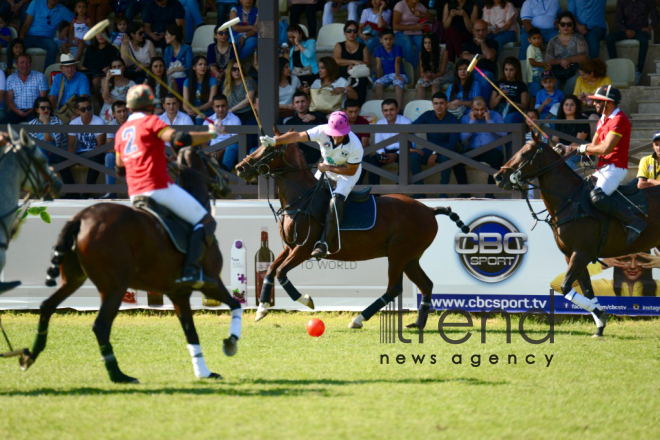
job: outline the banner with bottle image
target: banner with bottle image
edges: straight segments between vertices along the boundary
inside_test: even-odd
[[[456,307],[477,311],[499,307],[513,312],[535,307],[548,307],[548,290],[560,283],[567,266],[564,257],[557,248],[550,228],[541,222],[532,232],[532,220],[524,200],[444,200],[424,200],[428,206],[450,206],[471,229],[470,235],[463,235],[447,216],[438,216],[439,234],[421,259],[422,267],[433,282],[433,306],[438,309]],[[275,220],[266,200],[216,201],[215,214],[218,225],[216,234],[224,259],[222,281],[247,308],[254,308],[264,271],[284,247]],[[55,289],[44,286],[44,280],[53,244],[66,221],[94,201],[56,201],[37,205],[48,206],[52,224],[46,224],[29,216],[20,234],[9,246],[5,270],[0,276],[1,281],[22,280],[22,286],[0,296],[0,309],[36,309]],[[288,277],[301,293],[313,296],[317,311],[361,311],[384,293],[387,285],[387,259],[381,258],[373,261],[345,262],[310,259],[291,271]],[[660,269],[644,268],[639,265],[660,264],[660,257],[653,251],[651,257],[627,257],[616,263],[624,267],[604,270],[599,266],[590,266],[594,287],[602,305],[614,313],[630,315],[660,315],[659,281]],[[82,310],[97,310],[101,303],[96,288],[89,281],[60,306]],[[172,308],[166,297],[159,306],[157,295],[135,292],[135,303],[123,303],[123,308]],[[309,310],[300,304],[292,301],[280,286],[274,283],[275,309]],[[415,286],[404,276],[403,307],[414,311],[418,306],[420,295]],[[583,313],[559,295],[555,295],[556,312]],[[193,293],[192,306],[197,309],[215,305],[204,301],[201,293]],[[531,202],[536,212],[544,209],[541,200]],[[274,209],[279,208],[279,202],[273,201]],[[651,295],[651,284],[657,287]]]

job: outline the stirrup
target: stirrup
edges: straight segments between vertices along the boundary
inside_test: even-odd
[[[193,267],[192,270],[188,269],[184,269],[184,272],[190,271],[191,273],[183,275],[178,279],[174,282],[181,287],[190,287],[194,289],[208,288],[213,287],[217,287],[217,281],[204,275],[202,268]]]
[[[316,258],[319,260],[328,256],[328,244],[324,241],[319,240],[315,244],[314,248],[311,254],[311,256]],[[326,248],[324,250],[322,246]]]

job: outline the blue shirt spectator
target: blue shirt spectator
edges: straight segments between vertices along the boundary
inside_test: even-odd
[[[57,54],[59,48],[58,44],[54,39],[55,33],[62,22],[70,22],[74,19],[75,15],[64,6],[55,2],[51,8],[48,4],[48,0],[33,0],[27,8],[27,14],[23,25],[20,31],[19,38],[23,39],[25,44],[25,49],[34,48],[40,48],[47,52],[45,63],[46,67],[55,63]]]
[[[79,62],[75,62],[73,56],[69,54],[62,54],[60,67],[63,73],[56,75],[49,93],[49,98],[54,107],[54,111],[56,111],[73,96],[81,97],[84,96],[89,97],[90,93],[89,81],[85,75],[76,71],[76,66]],[[64,80],[64,90],[60,99],[60,88]]]
[[[542,88],[536,96],[537,110],[539,111],[541,119],[545,119],[551,116],[550,112],[553,106],[559,104],[564,97],[564,93],[559,88],[555,88],[553,93],[551,94],[548,93],[545,88]],[[540,106],[547,98],[550,98],[550,103],[546,105],[541,108]]]
[[[383,45],[378,46],[375,51],[374,57],[382,59],[381,60],[383,71],[383,75],[386,75],[395,73],[395,62],[397,57],[403,58],[403,50],[400,46],[395,44],[389,52],[385,49]],[[400,73],[404,73],[403,72],[402,66]]]
[[[520,15],[522,22],[521,34],[520,38],[521,46],[519,52],[519,59],[524,60],[529,45],[527,32],[533,27],[538,28],[541,32],[543,40],[546,44],[559,33],[555,27],[555,21],[558,14],[562,10],[558,0],[526,0],[521,9]]]
[[[17,57],[17,72],[9,76],[6,82],[6,102],[8,110],[7,118],[7,122],[14,124],[26,122],[35,117],[33,107],[35,100],[39,97],[45,97],[48,91],[48,85],[45,77],[42,73],[31,70],[31,56],[28,54],[22,54]]]
[[[579,2],[579,6],[577,0],[568,0],[567,10],[573,13],[578,23],[576,31],[583,35],[589,47],[589,58],[599,58],[600,46],[600,41],[604,39],[607,31],[607,26],[605,18],[605,13],[607,0],[583,0]]]

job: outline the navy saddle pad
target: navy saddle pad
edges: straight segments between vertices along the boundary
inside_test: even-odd
[[[375,225],[377,212],[375,196],[371,195],[367,201],[358,203],[356,202],[351,202],[345,205],[343,217],[340,226],[340,230],[369,230]]]

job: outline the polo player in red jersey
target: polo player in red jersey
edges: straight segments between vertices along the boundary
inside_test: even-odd
[[[626,177],[628,167],[629,149],[631,134],[631,124],[628,118],[618,107],[621,97],[620,91],[612,86],[600,86],[595,94],[588,97],[594,101],[597,112],[602,115],[597,126],[597,131],[591,143],[575,147],[581,155],[598,155],[598,169],[593,176],[597,178],[595,187],[591,194],[591,200],[594,206],[605,213],[618,219],[623,223],[627,231],[627,245],[631,244],[647,226],[644,220],[633,213],[630,207],[616,199],[610,197]]]
[[[127,93],[127,106],[132,113],[116,134],[115,141],[117,175],[126,176],[129,197],[132,201],[139,196],[147,196],[193,226],[188,249],[181,277],[175,281],[182,287],[191,287],[196,289],[215,286],[216,282],[211,278],[205,276],[199,264],[206,246],[212,243],[216,226],[215,220],[195,198],[172,181],[168,174],[164,143],[169,142],[177,151],[177,147],[201,145],[216,137],[222,131],[222,127],[210,124],[208,133],[199,132],[189,133],[175,131],[154,114],[154,106],[158,101],[150,87],[146,85],[135,85]]]

